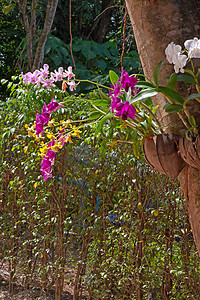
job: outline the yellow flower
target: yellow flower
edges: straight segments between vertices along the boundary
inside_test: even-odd
[[[50,128],[51,127],[52,127],[55,122],[55,119],[51,119],[48,124]]]
[[[72,129],[72,125],[70,124],[70,120],[69,119],[65,121],[62,120],[60,123],[61,123],[63,127],[67,128],[69,125]]]
[[[73,143],[73,142],[70,135],[67,135],[65,138],[65,142],[68,142]]]
[[[47,137],[51,140],[55,139],[55,138],[52,132],[49,132],[47,135]]]
[[[38,183],[36,181],[33,186],[35,187],[33,188],[36,188]]]
[[[28,125],[26,123],[25,126],[26,130],[28,127]]]
[[[47,153],[48,149],[48,148],[45,144],[44,147],[40,148],[40,152],[44,154]]]
[[[25,146],[23,149],[24,153],[26,154],[28,151],[28,146]]]
[[[31,136],[33,135],[32,131],[29,129],[28,130],[28,135]]]
[[[83,132],[81,131],[76,128],[75,128],[72,133],[72,135],[79,137],[80,137],[80,134],[79,133]],[[75,127],[74,125],[73,129]]]
[[[51,146],[51,149],[56,152],[58,151],[59,147],[59,145],[57,144],[53,145],[55,146]]]

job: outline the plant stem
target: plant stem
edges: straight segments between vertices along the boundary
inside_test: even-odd
[[[184,118],[181,114],[180,112],[177,112],[178,115],[181,120],[186,128],[189,130],[190,127],[188,125]],[[161,93],[167,100],[170,104],[174,104],[174,101],[169,98],[168,96],[161,92]]]
[[[141,102],[138,104],[141,105],[152,117],[158,125],[160,130],[161,130],[161,133],[163,133],[163,130],[161,125],[158,119],[157,118],[157,117],[149,108],[145,103]]]
[[[89,80],[85,80],[81,79],[83,80],[78,79],[74,79],[74,81],[82,82],[86,82],[91,83],[98,86],[108,89],[112,89],[111,88],[100,84]]]

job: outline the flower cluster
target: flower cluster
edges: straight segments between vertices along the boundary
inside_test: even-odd
[[[137,78],[129,76],[127,72],[126,72],[122,69],[121,77],[117,80],[119,81],[113,85],[111,85],[111,88],[109,92],[109,96],[111,97],[111,110],[112,112],[116,111],[115,116],[120,117],[124,120],[124,121],[128,119],[126,118],[135,119],[136,110],[134,106],[127,101],[125,103],[123,102],[121,97],[124,93],[124,89],[125,91],[126,92],[131,91],[131,95],[134,96],[140,91],[135,87],[137,83]]]
[[[53,111],[55,111],[64,106],[62,104],[58,104],[56,101],[55,102],[53,97],[51,101],[47,106],[44,102],[43,111],[42,109],[42,113],[40,116],[37,112],[35,128],[36,128],[36,135],[39,136],[39,134],[42,134],[44,130],[44,125],[47,125],[49,121],[51,115]]]
[[[190,40],[186,40],[184,44],[185,48],[185,51],[182,51],[182,47],[179,45],[177,45],[173,42],[170,43],[165,50],[166,57],[169,62],[174,64],[174,69],[176,73],[178,73],[180,69],[180,72],[184,73],[184,68],[186,64],[188,59],[195,58],[200,58],[200,39],[196,38]],[[181,53],[186,52],[187,52],[188,56],[184,54]]]
[[[54,140],[50,142],[46,148],[46,153],[45,153],[43,158],[41,162],[42,166],[40,170],[42,171],[43,179],[46,180],[49,178],[52,178],[52,168],[51,168],[55,161],[55,157],[56,153],[58,150],[59,146],[57,145],[55,140]]]
[[[71,135],[75,136],[80,137],[79,133],[82,131],[78,130],[75,126],[72,126],[68,121],[67,124],[64,124],[64,127],[69,124],[71,129],[72,129],[71,132],[66,134],[64,129],[61,129],[57,140],[53,134],[51,134],[51,137],[49,136],[50,139],[52,139],[46,146],[44,143],[40,150],[42,158],[41,164],[42,166],[40,170],[42,171],[43,179],[43,180],[47,180],[48,178],[52,178],[52,166],[54,165],[55,161],[55,157],[58,150],[63,148],[64,144],[65,144],[69,142],[72,143]]]
[[[77,87],[77,83],[73,80],[75,77],[74,73],[72,71],[72,67],[70,66],[69,65],[68,70],[63,70],[63,67],[59,67],[58,70],[54,70],[54,72],[49,73],[49,66],[45,63],[43,67],[39,70],[35,70],[33,73],[29,72],[25,74],[22,73],[22,78],[24,83],[27,84],[31,83],[40,86],[42,85],[43,87],[48,88],[55,87],[55,82],[61,81],[65,78],[67,78],[66,82],[69,87],[69,88],[72,92]]]

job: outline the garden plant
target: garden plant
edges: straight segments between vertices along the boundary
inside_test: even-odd
[[[199,100],[197,80],[199,73],[185,69],[189,76],[176,73],[185,66],[186,62],[198,56],[200,52],[198,39],[185,42],[187,56],[181,52],[180,46],[171,44],[166,48],[167,60],[175,65],[175,73],[169,77],[167,86],[159,86],[159,71],[162,62],[158,63],[154,71],[154,82],[145,80],[143,75],[131,76],[123,69],[120,77],[112,70],[109,75],[111,85],[88,81],[95,87],[88,94],[75,92],[87,79],[77,80],[71,67],[65,70],[61,67],[51,73],[47,64],[40,69],[22,75],[9,83],[10,97],[6,103],[1,101],[1,233],[1,253],[2,265],[7,263],[9,275],[9,288],[12,293],[16,283],[20,284],[23,288],[38,287],[41,294],[48,293],[55,288],[55,299],[60,299],[66,283],[70,284],[71,276],[70,267],[74,265],[74,299],[87,296],[91,299],[105,299],[109,297],[117,299],[141,299],[146,297],[180,299],[196,299],[200,293],[199,280],[199,261],[186,211],[186,205],[177,182],[172,181],[154,171],[144,162],[142,151],[149,142],[153,149],[157,148],[154,136],[168,136],[155,114],[157,107],[154,108],[150,98],[161,92],[169,101],[164,110],[178,115],[186,127],[183,147],[188,140],[193,143],[198,132],[194,117],[187,111],[187,103],[192,99]],[[190,82],[196,86],[197,92],[185,100],[174,90],[176,81]],[[174,143],[175,154],[179,156],[183,167],[189,161],[180,151],[179,138],[173,136],[170,140]],[[157,154],[156,158],[167,175],[172,174],[166,168],[161,157]]]

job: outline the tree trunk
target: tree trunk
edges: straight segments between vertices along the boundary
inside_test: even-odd
[[[45,20],[42,33],[39,39],[37,47],[33,64],[32,68],[32,72],[33,71],[41,66],[43,60],[44,52],[44,48],[48,35],[50,32],[53,22],[57,6],[58,2],[58,0],[48,0]]]
[[[164,77],[174,73],[173,66],[169,64],[165,58],[165,48],[172,41],[176,44],[183,46],[185,40],[200,36],[199,14],[200,10],[200,0],[189,1],[185,0],[125,0],[128,11],[132,24],[137,45],[143,68],[145,74],[149,79],[153,80],[153,71],[157,63],[163,59],[163,65],[160,72],[161,84],[165,84],[166,79]],[[180,174],[179,180],[186,199],[189,216],[195,242],[200,256],[200,171],[192,167],[186,166]],[[176,114],[168,114],[162,109],[166,101],[162,96],[152,98],[154,105],[159,105],[157,112],[159,120],[163,126],[167,126],[167,132],[174,133],[180,135],[184,135],[185,129],[183,124]],[[186,84],[182,85],[178,85],[177,90],[184,97],[190,95],[190,87]],[[198,105],[191,104],[189,109],[193,116],[199,115],[200,110]],[[197,124],[200,121],[198,117]]]
[[[53,22],[58,2],[58,0],[48,0],[45,18],[44,24],[43,28],[42,33],[39,37],[39,39],[35,53],[34,52],[34,46],[36,26],[37,8],[38,3],[37,0],[32,0],[31,13],[30,18],[28,14],[27,5],[28,5],[27,0],[20,0],[16,3],[18,3],[19,8],[22,15],[22,22],[24,26],[26,32],[27,44],[28,68],[29,71],[33,71],[37,69],[42,65],[44,54],[44,48],[48,35],[50,32]]]
[[[101,13],[102,13],[97,20],[97,25],[93,33],[93,39],[98,43],[102,44],[104,40],[106,34],[108,30],[108,28],[111,22],[111,18],[113,11],[114,0],[103,0],[102,2],[102,6]]]

